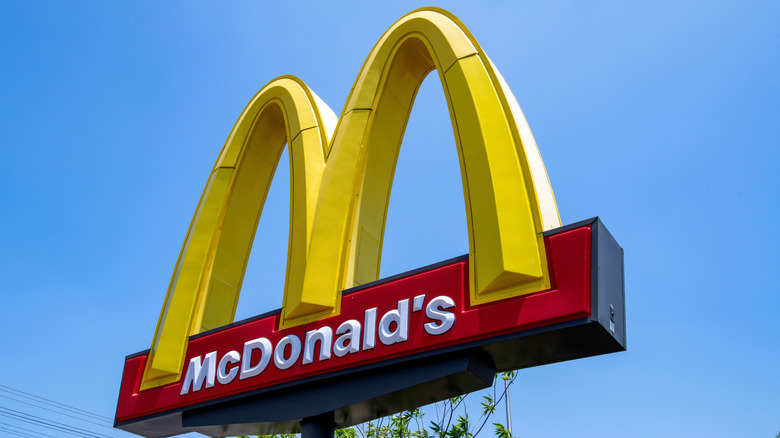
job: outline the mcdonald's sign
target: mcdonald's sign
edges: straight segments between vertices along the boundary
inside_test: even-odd
[[[311,418],[325,418],[334,426],[343,427],[485,387],[497,372],[625,350],[622,250],[598,218],[562,227],[544,164],[521,110],[501,75],[464,25],[447,11],[427,7],[406,15],[389,28],[368,55],[339,119],[301,80],[287,75],[271,81],[252,98],[233,128],[211,172],[189,228],[171,280],[150,349],[125,358],[115,426],[150,438],[194,431],[214,436],[296,432]],[[450,112],[461,169],[468,224],[469,254],[392,278],[378,279],[385,219],[398,151],[418,87],[433,69],[439,74]],[[233,319],[252,241],[274,171],[285,144],[289,151],[291,174],[291,216],[286,279],[282,309],[235,323]]]

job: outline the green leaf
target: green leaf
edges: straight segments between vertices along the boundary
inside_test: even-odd
[[[495,437],[498,438],[512,438],[511,435],[507,429],[502,424],[498,423],[493,423],[495,427]]]

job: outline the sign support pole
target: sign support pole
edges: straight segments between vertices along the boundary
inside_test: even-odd
[[[511,412],[509,394],[509,384],[508,380],[504,380],[505,386],[505,404],[506,410],[507,430],[511,438],[512,436],[512,429]]]
[[[311,417],[304,418],[301,423],[302,429],[301,434],[301,438],[334,438],[335,434],[335,424],[334,417],[332,412],[326,412],[326,413]]]

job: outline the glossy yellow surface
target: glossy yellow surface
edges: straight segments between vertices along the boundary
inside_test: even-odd
[[[422,9],[403,17],[387,31],[373,49],[359,74],[340,120],[324,175],[302,292],[303,296],[330,300],[328,304],[338,311],[338,290],[378,279],[385,220],[397,155],[416,92],[426,75],[434,69],[438,72],[450,110],[461,167],[469,230],[472,303],[479,304],[550,287],[541,232],[561,225],[551,188],[535,142],[519,107],[504,81],[471,35],[455,17],[440,9]],[[285,305],[282,326],[292,326],[327,315],[317,314],[302,318]],[[287,295],[298,292],[288,288]]]
[[[339,313],[341,290],[378,279],[385,220],[398,153],[417,90],[428,73],[436,69],[443,86],[452,121],[461,168],[468,223],[472,305],[549,288],[542,232],[560,226],[557,208],[541,157],[522,113],[506,83],[463,24],[444,10],[429,8],[411,12],[393,25],[373,48],[359,74],[331,138],[335,116],[300,80],[283,76],[264,87],[247,106],[230,135],[210,177],[190,227],[161,313],[142,385],[146,389],[179,380],[188,336],[232,322],[255,229],[282,147],[289,141],[291,166],[291,222],[286,283],[280,327],[291,327]]]
[[[189,335],[232,323],[254,234],[276,166],[284,146],[288,139],[291,164],[291,220],[286,283],[294,285],[303,275],[324,162],[329,146],[330,131],[335,127],[336,117],[299,79],[288,76],[276,79],[261,89],[248,105],[234,127],[212,171],[190,226],[173,275],[155,333],[141,388],[156,387],[179,380]]]

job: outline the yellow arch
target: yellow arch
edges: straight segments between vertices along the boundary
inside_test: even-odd
[[[275,169],[285,143],[289,144],[291,175],[291,216],[286,283],[295,285],[297,279],[302,279],[325,158],[328,152],[330,134],[336,123],[336,116],[303,82],[293,76],[284,76],[272,81],[258,92],[243,111],[227,140],[212,171],[197,208],[178,259],[158,323],[142,381],[142,389],[159,386],[179,380],[189,336],[233,322],[241,284],[256,228]]]
[[[360,71],[334,135],[332,150],[324,175],[312,236],[308,262],[301,291],[287,287],[281,326],[290,327],[339,312],[339,290],[377,279],[386,213],[397,155],[416,92],[426,75],[433,69],[438,70],[450,111],[461,167],[468,222],[472,303],[476,304],[546,289],[549,285],[542,232],[560,226],[558,212],[546,172],[534,140],[517,103],[503,79],[463,24],[452,15],[440,9],[428,8],[412,12],[399,20],[379,40]]]
[[[395,23],[376,44],[362,68],[331,139],[335,116],[300,80],[290,76],[278,78],[259,91],[241,115],[222,150],[199,203],[179,257],[158,324],[141,386],[142,390],[180,380],[188,336],[232,322],[255,229],[280,154],[286,141],[290,146],[291,178],[291,219],[286,282],[280,327],[291,327],[338,313],[340,290],[377,279],[385,219],[398,150],[417,90],[429,71],[438,70],[451,115],[461,167],[468,222],[472,303],[477,304],[549,288],[542,231],[560,226],[557,209],[542,160],[526,122],[506,83],[465,27],[452,15],[440,9],[428,8],[412,12]]]

